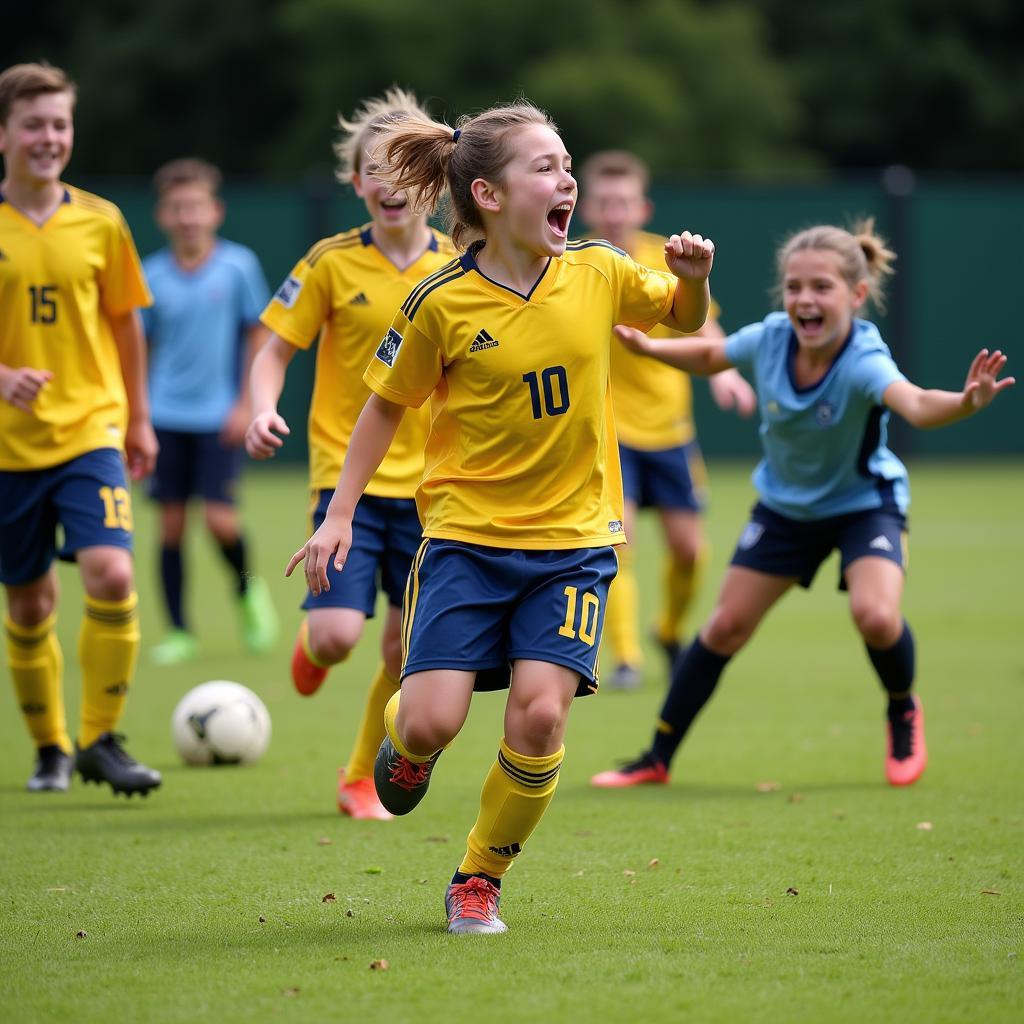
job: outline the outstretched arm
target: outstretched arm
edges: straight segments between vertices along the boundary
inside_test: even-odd
[[[619,325],[614,328],[614,333],[627,348],[636,353],[652,357],[694,375],[709,376],[729,369],[734,365],[725,357],[725,338],[709,338],[698,335],[683,337],[653,339],[635,328]]]
[[[998,378],[1008,359],[998,350],[991,353],[983,348],[971,363],[963,390],[959,392],[920,388],[908,381],[896,381],[889,385],[882,396],[884,404],[916,427],[925,429],[945,426],[969,417],[990,404],[999,393],[1015,383],[1015,377]]]
[[[359,499],[390,447],[405,411],[405,406],[387,401],[375,393],[371,393],[354,427],[337,487],[328,507],[324,522],[305,545],[293,555],[284,573],[288,577],[300,562],[305,561],[305,573],[310,591],[315,596],[330,588],[326,567],[333,557],[334,567],[340,571],[343,567],[352,539],[352,519]]]

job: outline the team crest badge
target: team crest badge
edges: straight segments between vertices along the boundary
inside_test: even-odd
[[[389,367],[393,367],[395,359],[403,340],[403,336],[392,327],[388,332],[380,344],[376,352],[376,358],[383,362]]]
[[[833,420],[835,411],[833,405],[827,401],[822,401],[817,405],[815,415],[818,425],[824,427],[829,425]]]
[[[754,547],[760,540],[765,532],[765,528],[762,524],[754,522],[750,522],[745,527],[738,541],[738,546],[744,550],[748,550]]]
[[[302,288],[302,282],[293,276],[289,275],[280,286],[274,297],[278,302],[286,308],[292,308]]]

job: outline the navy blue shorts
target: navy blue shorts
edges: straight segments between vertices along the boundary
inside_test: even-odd
[[[55,556],[72,562],[77,551],[93,546],[113,546],[132,550],[132,508],[123,455],[119,450],[105,448],[88,452],[57,466],[32,471],[0,471],[0,584],[23,585],[39,579],[46,573]],[[63,530],[63,544],[57,545],[57,526]]]
[[[696,441],[674,448],[648,451],[632,448],[620,443],[619,450],[625,499],[641,507],[649,507],[686,510],[700,512],[706,501],[706,473],[700,449]]]
[[[161,503],[184,503],[194,496],[213,502],[234,504],[236,488],[242,464],[242,449],[221,444],[218,432],[183,432],[157,428],[156,433],[159,444],[159,453],[150,484],[150,497]]]
[[[885,558],[906,570],[908,558],[906,518],[896,509],[870,510],[810,521],[797,521],[774,512],[759,503],[752,509],[751,518],[740,536],[731,564],[775,576],[795,577],[803,588],[809,587],[821,563],[837,548],[840,552],[839,590],[846,590],[844,574],[849,565],[860,558],[868,556]]]
[[[315,597],[308,593],[302,606],[305,610],[324,608],[350,608],[364,612],[369,619],[374,615],[378,590],[383,590],[391,606],[400,609],[412,561],[422,540],[422,529],[414,500],[364,495],[358,501],[352,525],[352,544],[342,571],[336,570],[331,562],[326,570],[331,587]],[[323,523],[329,503],[334,493],[333,488],[314,492],[313,530]]]
[[[403,676],[432,669],[478,670],[476,690],[508,687],[511,663],[520,659],[547,661],[580,673],[579,697],[598,690],[597,664],[608,588],[618,569],[613,547],[541,551],[499,548],[430,538],[421,545],[410,574],[403,607]]]

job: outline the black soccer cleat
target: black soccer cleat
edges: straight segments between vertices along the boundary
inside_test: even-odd
[[[129,797],[135,793],[146,796],[150,790],[159,787],[162,781],[160,773],[139,763],[126,752],[122,745],[124,738],[120,733],[105,732],[93,744],[83,749],[76,744],[75,767],[85,782],[109,783],[114,793],[124,793]]]
[[[73,758],[58,745],[48,745],[38,748],[35,772],[26,784],[26,789],[31,792],[66,792],[69,788],[73,767]]]
[[[432,770],[442,751],[435,753],[428,761],[420,763],[414,762],[400,754],[391,741],[390,737],[386,735],[377,753],[374,769],[374,783],[379,798],[386,810],[395,815],[404,815],[413,810],[423,798],[427,790]]]

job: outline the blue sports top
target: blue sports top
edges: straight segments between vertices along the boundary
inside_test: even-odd
[[[240,394],[245,332],[256,323],[269,298],[269,291],[257,257],[247,247],[218,238],[209,257],[193,271],[182,270],[168,247],[145,258],[144,269],[155,303],[141,313],[149,347],[149,383],[152,421],[156,427],[177,431],[204,432],[218,431]]]
[[[873,323],[855,318],[850,335],[821,381],[805,389],[796,386],[792,369],[798,343],[788,317],[780,311],[727,337],[726,358],[752,379],[758,395],[761,423],[759,430],[764,456],[752,475],[763,505],[784,516],[805,521],[884,507],[907,513],[909,491],[906,467],[886,446],[889,411],[882,403],[882,394],[893,381],[905,380]]]

